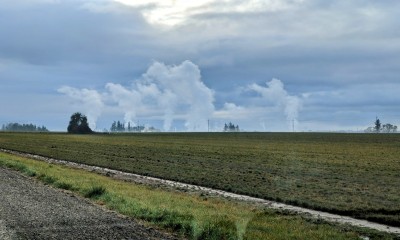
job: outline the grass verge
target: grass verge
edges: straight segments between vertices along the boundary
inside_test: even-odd
[[[131,217],[144,220],[159,227],[171,230],[191,239],[359,239],[360,234],[358,230],[346,228],[321,222],[316,223],[296,215],[278,213],[271,210],[264,211],[248,205],[214,198],[206,198],[198,196],[152,188],[116,180],[103,176],[81,170],[73,169],[64,166],[54,165],[21,157],[0,153],[0,166],[11,168],[33,177],[47,184],[57,187],[70,190],[80,195],[91,199],[123,214]],[[373,239],[394,239],[393,235],[371,231],[361,233]]]

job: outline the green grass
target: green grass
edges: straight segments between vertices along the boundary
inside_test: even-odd
[[[91,187],[85,191],[84,196],[84,197],[89,198],[98,198],[104,194],[106,193],[106,191],[105,187],[101,186],[93,186]]]
[[[400,226],[400,139],[400,134],[337,134],[315,133],[208,133],[152,134],[69,135],[65,134],[30,134],[0,133],[0,147],[83,163],[105,167],[210,187],[320,210],[371,220],[396,226]]]
[[[53,165],[43,162],[15,156],[0,152],[0,167],[6,167],[15,169],[24,173],[33,172],[36,178],[55,187],[66,186],[77,194],[91,199],[125,215],[143,220],[163,228],[168,229],[191,239],[333,239],[359,239],[360,235],[369,236],[373,239],[392,239],[397,236],[376,232],[350,228],[345,226],[333,225],[304,218],[300,216],[269,210],[262,210],[243,203],[231,202],[222,199],[214,198],[206,199],[200,196],[181,193],[180,192],[157,189],[142,185],[137,185],[113,179],[100,175],[59,165]]]

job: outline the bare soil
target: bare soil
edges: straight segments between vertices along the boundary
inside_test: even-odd
[[[237,194],[215,189],[189,184],[140,175],[136,174],[128,173],[111,169],[82,164],[35,155],[2,149],[0,151],[1,151],[48,162],[86,170],[98,173],[122,180],[159,187],[170,188],[187,192],[187,191],[202,194],[218,196],[230,199],[252,203],[274,209],[286,210],[300,214],[304,214],[310,217],[336,223],[347,224],[358,227],[363,227],[389,233],[400,234],[400,228],[372,222],[320,211],[313,210],[263,199]],[[0,232],[1,230],[1,221],[0,223]]]
[[[94,205],[84,198],[78,197],[68,192],[52,188],[12,170],[0,168],[0,239],[6,240],[17,239],[139,239],[177,239],[168,234],[146,226],[134,220],[121,216],[114,212],[109,211],[99,206]]]

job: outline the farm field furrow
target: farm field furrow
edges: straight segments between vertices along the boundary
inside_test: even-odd
[[[361,218],[400,227],[400,134],[344,134],[322,133],[173,133],[141,134],[105,134],[83,135],[16,133],[1,132],[0,137],[0,148],[30,153],[130,172],[200,185],[282,202],[305,207]]]

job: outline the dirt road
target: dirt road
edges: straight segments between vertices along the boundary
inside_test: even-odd
[[[0,239],[8,240],[9,239],[175,239],[166,234],[144,226],[132,220],[120,216],[115,213],[106,210],[92,204],[86,200],[68,193],[46,186],[41,183],[8,169],[0,168]]]

